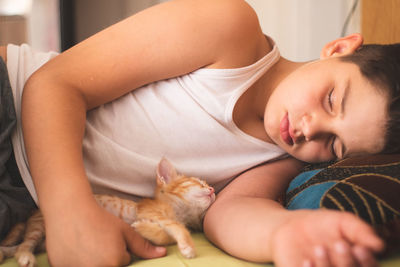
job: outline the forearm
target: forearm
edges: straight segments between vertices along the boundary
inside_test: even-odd
[[[208,238],[218,246],[234,256],[253,261],[264,262],[271,261],[273,257],[272,243],[276,229],[293,217],[293,213],[283,208],[277,201],[284,193],[291,179],[297,175],[304,164],[292,158],[287,158],[259,166],[244,172],[235,179],[223,190],[219,193],[216,201],[207,212],[204,223],[204,229]]]
[[[204,223],[204,230],[208,238],[219,247],[231,255],[251,261],[262,262],[267,262],[272,261],[272,240],[274,231],[281,225],[287,221],[291,215],[289,211],[285,210],[278,202],[263,198],[256,198],[240,196],[236,197],[224,198],[216,201],[209,210],[206,215]]]
[[[82,140],[84,132],[86,108],[84,99],[76,90],[64,88],[61,84],[57,84],[47,77],[39,74],[38,78],[34,76],[29,80],[25,87],[22,102],[22,119],[25,144],[32,177],[38,194],[40,206],[45,216],[52,211],[79,203],[83,204],[90,201],[91,190],[84,171],[82,156]]]

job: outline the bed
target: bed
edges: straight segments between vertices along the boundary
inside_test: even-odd
[[[197,250],[198,256],[193,259],[186,259],[181,256],[176,246],[168,246],[168,255],[162,258],[149,260],[141,260],[135,259],[130,266],[141,267],[178,267],[182,266],[189,267],[234,267],[272,267],[272,264],[259,264],[243,261],[230,256],[226,254],[208,242],[204,235],[200,233],[193,234],[194,240]],[[380,260],[381,267],[396,267],[400,266],[400,252],[399,254]],[[37,256],[38,263],[38,267],[47,267],[49,266],[46,255],[44,253]],[[2,267],[17,267],[17,264],[14,259],[9,259],[0,265]]]
[[[400,154],[396,155],[377,155],[346,159],[336,162],[308,165],[291,183],[286,194],[286,205],[288,209],[297,209],[301,208],[316,209],[320,208],[342,210],[354,213],[375,227],[379,233],[388,242],[387,251],[379,260],[382,267],[400,267]],[[184,259],[175,245],[168,247],[168,254],[163,258],[148,260],[133,259],[131,266],[138,266],[177,267],[182,266],[191,267],[216,266],[242,267],[273,266],[272,264],[258,264],[244,261],[228,255],[210,243],[202,233],[192,233],[198,256],[193,259]],[[47,255],[44,253],[37,256],[38,267],[48,267]],[[0,267],[17,267],[16,261],[8,258]]]
[[[331,163],[309,166],[293,181],[287,193],[287,208],[327,208],[345,210],[356,213],[365,220],[374,225],[389,242],[391,250],[379,260],[381,267],[400,267],[400,235],[399,224],[394,228],[386,227],[389,222],[400,218],[400,155],[389,156],[365,157],[339,163]],[[211,244],[202,233],[194,233],[193,236],[198,256],[193,259],[186,259],[182,257],[175,245],[168,247],[168,255],[162,258],[149,260],[134,259],[131,266],[145,267],[149,266],[166,267],[174,267],[185,266],[189,267],[218,266],[240,267],[273,266],[272,264],[259,264],[243,261],[228,255]],[[386,1],[362,0],[362,30],[366,43],[385,43],[400,42],[400,17],[396,15],[400,12],[400,1]],[[366,197],[351,204],[341,202],[340,197],[334,195],[333,190],[344,186],[350,187],[346,194],[350,194],[354,188],[361,191]],[[376,183],[386,183],[384,193],[378,191],[377,186],[363,187],[355,182],[354,177],[367,176],[371,177],[371,173],[377,180],[382,179]],[[38,267],[49,267],[46,253],[37,255]],[[0,267],[16,267],[17,265],[14,259],[7,259]],[[329,182],[329,186],[321,187],[320,185]],[[307,192],[307,198],[302,197],[303,192]],[[374,209],[375,205],[385,208]],[[337,201],[328,201],[336,198]]]

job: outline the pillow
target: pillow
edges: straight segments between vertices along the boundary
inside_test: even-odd
[[[376,225],[385,223],[400,217],[400,155],[376,155],[344,159],[338,162],[311,165],[306,167],[303,173],[299,174],[290,184],[286,196],[286,205],[288,209],[301,209],[305,208],[309,209],[326,208],[352,212],[371,224]]]
[[[392,155],[374,155],[350,158],[335,162],[310,165],[290,183],[289,187],[286,193],[286,207],[289,209],[313,209],[324,208],[352,212],[367,222],[374,226],[378,233],[387,241],[394,235],[398,237],[400,232],[400,154],[394,154]],[[399,238],[397,242],[389,244],[399,246]]]

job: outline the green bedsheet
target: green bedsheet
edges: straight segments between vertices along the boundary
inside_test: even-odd
[[[212,267],[255,267],[259,266],[270,267],[274,265],[270,264],[257,264],[244,261],[237,259],[226,254],[207,241],[203,234],[195,233],[193,236],[197,251],[197,257],[193,259],[186,259],[181,256],[176,246],[168,246],[168,254],[166,257],[149,260],[136,260],[129,266],[146,267],[205,267],[203,266]],[[381,260],[381,267],[400,267],[400,252],[397,255],[387,259]],[[46,255],[45,253],[37,256],[38,262],[38,267],[45,267],[49,266]],[[7,259],[0,267],[18,267],[14,259]]]

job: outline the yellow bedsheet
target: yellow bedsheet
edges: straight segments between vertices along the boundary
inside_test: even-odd
[[[200,233],[195,233],[193,236],[197,251],[197,257],[193,259],[186,259],[181,256],[177,247],[173,246],[168,246],[168,254],[166,257],[149,260],[134,260],[130,266],[139,267],[155,267],[153,266],[162,267],[262,267],[260,266],[268,267],[272,267],[272,264],[259,264],[243,261],[230,256],[214,246]],[[400,253],[395,256],[381,261],[380,262],[382,267],[400,267]],[[49,267],[46,254],[44,253],[37,256],[38,263],[38,267]],[[13,259],[7,259],[0,267],[17,267],[16,261]]]

